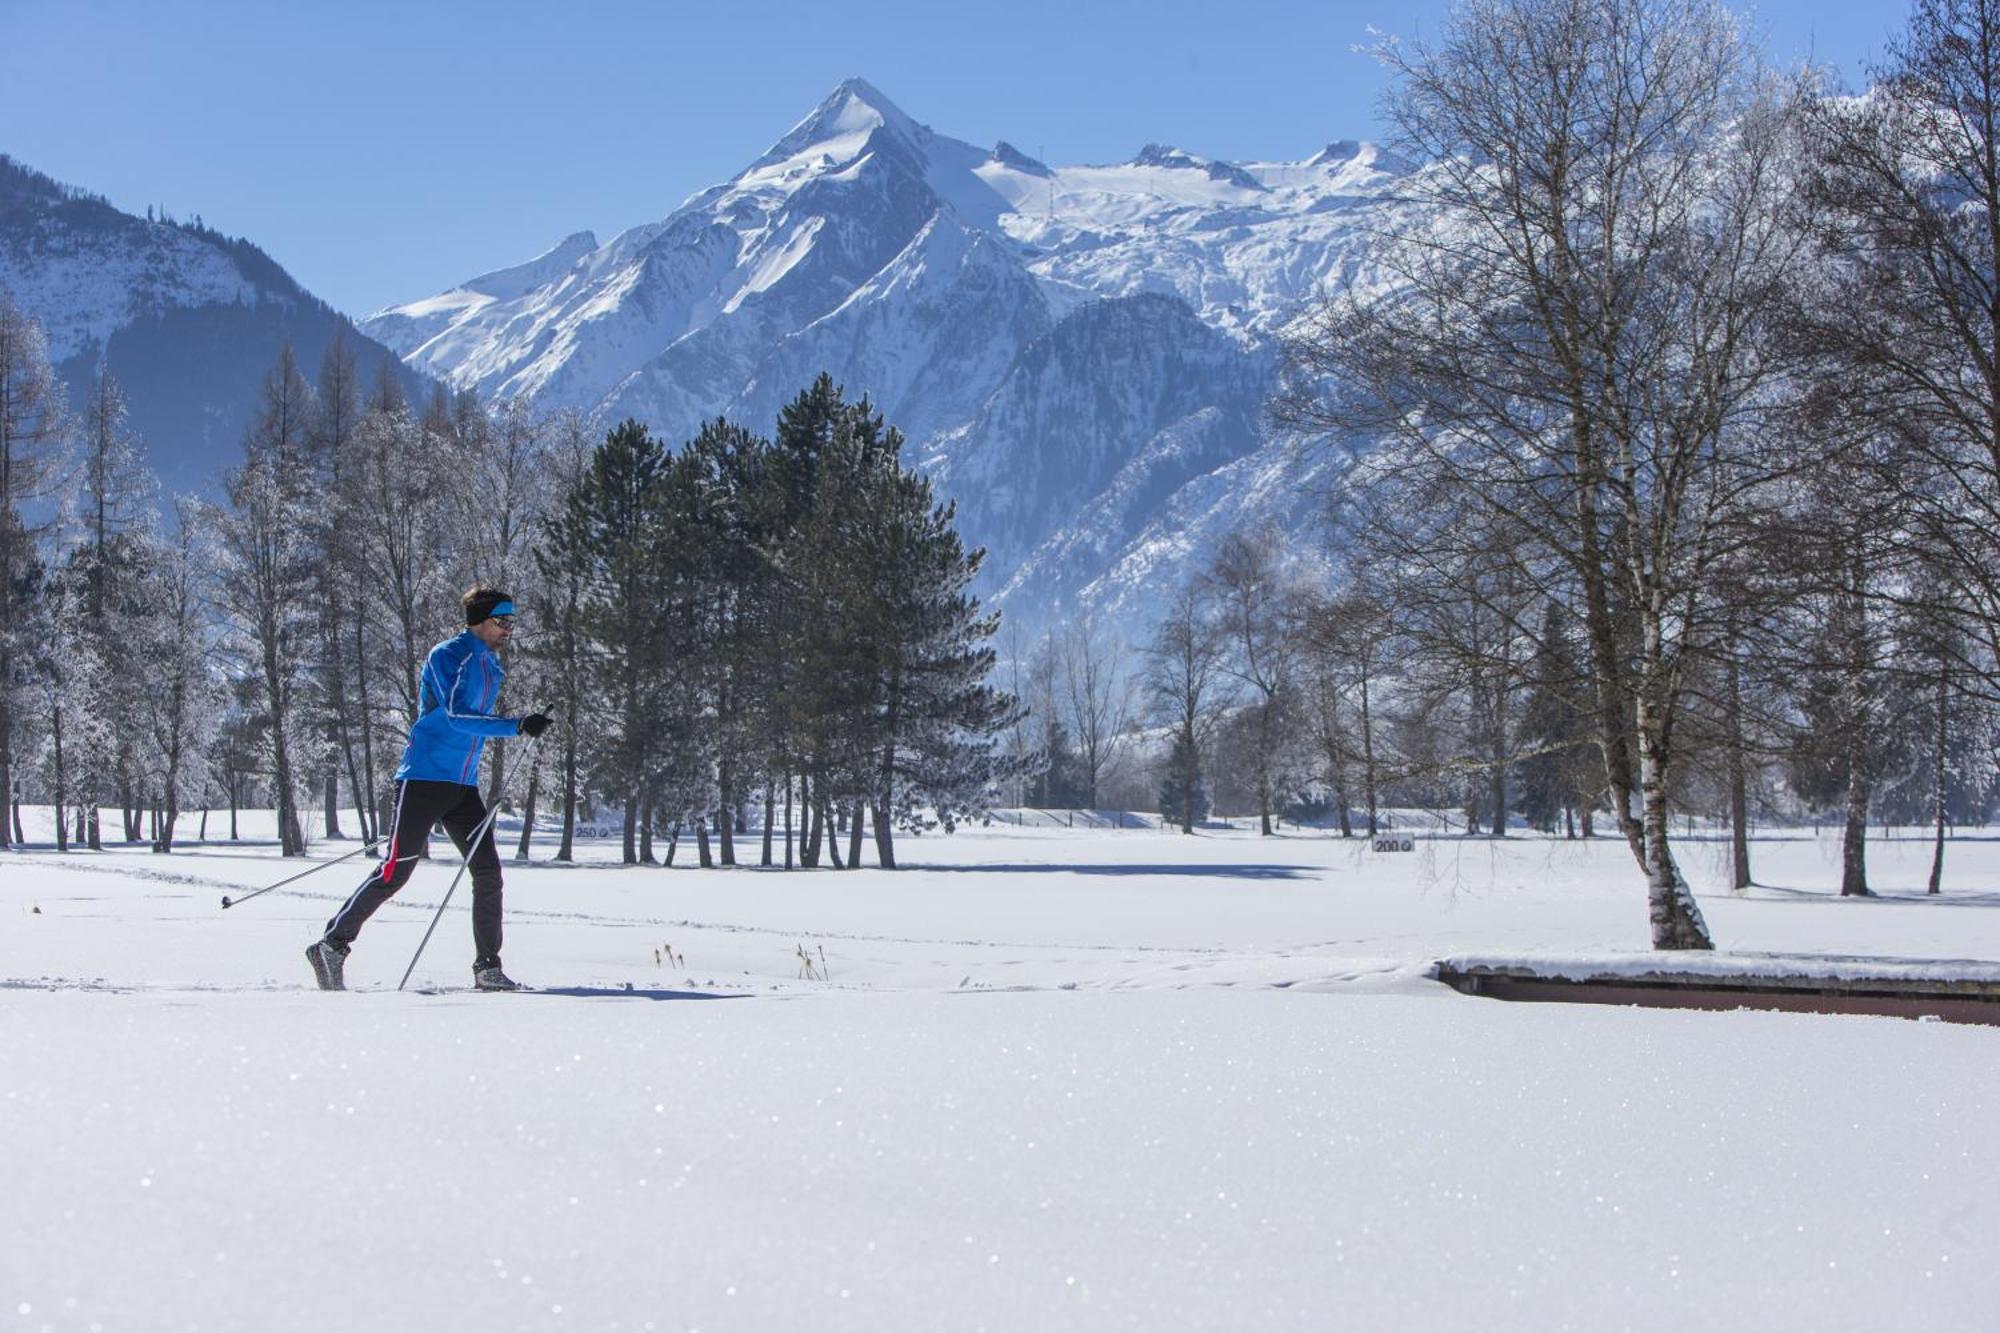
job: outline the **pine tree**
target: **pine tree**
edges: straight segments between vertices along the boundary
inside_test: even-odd
[[[527,598],[534,629],[523,651],[543,683],[543,706],[559,723],[560,758],[557,773],[561,796],[562,827],[556,860],[572,861],[582,766],[592,654],[585,623],[591,569],[584,550],[574,540],[578,533],[563,526],[571,497],[578,494],[588,475],[592,451],[587,424],[580,413],[560,414],[552,425],[551,469],[558,504],[537,518],[529,549],[537,578]],[[521,855],[526,856],[528,829],[524,827]]]
[[[642,859],[640,820],[650,813],[648,783],[653,775],[654,725],[661,685],[655,669],[662,650],[662,627],[656,614],[662,583],[658,521],[667,464],[666,449],[637,421],[629,420],[612,429],[592,455],[588,469],[569,497],[550,534],[551,568],[577,580],[584,594],[578,614],[592,649],[592,683],[605,700],[604,741],[592,774],[597,785],[624,804],[625,815],[623,858],[629,864]]]
[[[1172,737],[1163,767],[1159,791],[1160,812],[1163,822],[1180,824],[1184,832],[1191,832],[1194,824],[1206,818],[1210,808],[1210,801],[1201,770],[1198,749],[1184,733],[1176,732]]]

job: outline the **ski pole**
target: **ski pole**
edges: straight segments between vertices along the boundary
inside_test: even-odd
[[[278,882],[236,898],[224,895],[221,900],[221,907],[226,910],[232,906],[255,898],[370,850],[382,842],[385,838],[379,838],[332,860],[325,861]]]
[[[463,853],[461,864],[437,909],[397,989],[403,990],[453,894],[459,881],[469,868],[470,858],[475,852],[499,812],[500,807],[498,801],[478,826]]]

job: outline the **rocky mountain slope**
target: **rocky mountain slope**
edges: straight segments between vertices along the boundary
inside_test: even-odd
[[[418,370],[464,388],[646,421],[661,437],[679,441],[717,413],[768,430],[778,407],[823,370],[879,407],[908,437],[908,454],[959,501],[962,532],[990,551],[986,593],[1031,630],[1087,607],[1140,635],[1159,590],[1205,560],[1215,538],[1235,525],[1274,522],[1304,536],[1319,505],[1309,473],[1326,464],[1275,431],[1268,419],[1279,331],[1323,291],[1365,280],[1365,243],[1410,168],[1370,144],[1338,142],[1302,162],[1227,163],[1152,144],[1121,165],[1050,167],[1003,143],[984,150],[919,125],[864,80],[850,80],[732,180],[697,194],[664,219],[603,242],[579,232],[532,261],[372,315],[361,326]]]
[[[203,225],[137,217],[0,155],[0,287],[43,325],[52,359],[77,406],[102,361],[127,394],[131,428],[141,436],[166,491],[216,492],[223,467],[235,461],[256,408],[258,391],[282,344],[289,342],[310,378],[337,330],[346,330],[365,383],[385,364],[394,367],[410,394],[422,392],[422,382],[389,351],[298,285],[274,260],[248,241],[229,238]]]

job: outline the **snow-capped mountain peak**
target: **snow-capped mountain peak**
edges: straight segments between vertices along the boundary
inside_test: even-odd
[[[1263,192],[1266,187],[1240,168],[1231,163],[1197,157],[1180,149],[1149,142],[1131,161],[1132,166],[1199,171],[1212,180],[1228,183],[1253,192]]]
[[[801,164],[843,166],[861,155],[877,132],[886,130],[892,137],[917,148],[931,131],[915,122],[869,82],[858,77],[845,80],[738,178],[738,183],[771,173],[797,169]]]
[[[464,289],[502,300],[512,299],[551,282],[575,266],[580,259],[599,248],[594,234],[587,230],[572,234],[546,252],[523,264],[494,271],[472,279],[463,284]]]
[[[664,439],[681,439],[718,414],[765,429],[781,404],[824,370],[905,430],[911,453],[954,493],[967,542],[993,549],[989,590],[1031,622],[1085,601],[1143,600],[1159,551],[1134,562],[1133,542],[1154,543],[1162,512],[1207,535],[1239,520],[1283,518],[1271,506],[1300,501],[1297,488],[1237,482],[1288,468],[1262,424],[1277,332],[1330,286],[1355,280],[1372,211],[1395,204],[1401,164],[1362,142],[1338,141],[1307,160],[1233,163],[1150,143],[1130,163],[1053,167],[1002,141],[989,151],[928,128],[860,78],[844,81],[740,174],[695,195],[665,219],[629,229],[601,247],[581,232],[538,258],[381,313],[365,326],[417,367],[462,387],[645,420]],[[1196,542],[1172,558],[1200,560]]]

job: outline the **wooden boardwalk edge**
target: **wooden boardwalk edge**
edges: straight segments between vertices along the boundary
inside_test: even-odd
[[[1684,970],[1643,974],[1544,975],[1527,963],[1497,964],[1447,960],[1435,964],[1435,978],[1463,994],[1510,1001],[1604,1004],[1708,1010],[1750,1009],[1825,1014],[1858,1014],[2000,1026],[2000,984],[1985,980],[1910,979],[1905,977],[1819,976],[1792,973],[1710,975]]]

